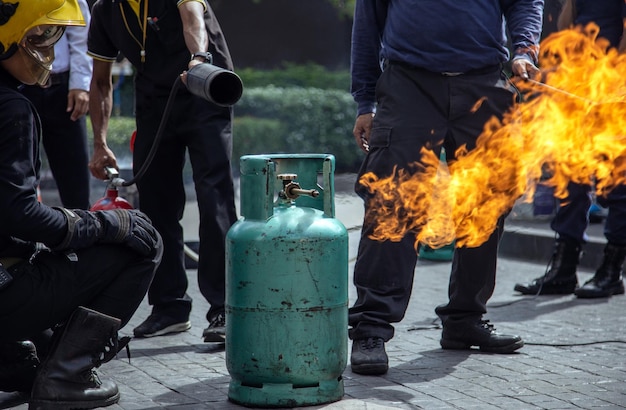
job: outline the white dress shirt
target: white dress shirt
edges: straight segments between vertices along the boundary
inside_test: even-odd
[[[91,57],[87,56],[87,43],[88,29],[90,21],[90,11],[86,0],[78,0],[82,12],[87,26],[68,26],[64,34],[54,47],[55,57],[52,67],[51,73],[56,74],[70,71],[69,84],[69,89],[78,89],[88,91],[91,79],[93,62]]]

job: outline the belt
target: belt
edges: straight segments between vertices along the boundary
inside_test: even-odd
[[[56,73],[50,74],[50,77],[48,85],[50,86],[57,85],[65,84],[69,82],[69,71],[64,71],[66,72]]]
[[[464,72],[435,72],[419,67],[410,64],[405,62],[390,60],[388,64],[402,66],[409,69],[413,70],[426,71],[433,74],[438,74],[442,76],[448,77],[452,77],[464,75],[481,75],[493,73],[503,70],[501,64],[492,65],[476,69],[472,69]]]
[[[1,264],[7,269],[8,269],[12,266],[20,262],[24,261],[24,259],[15,257],[1,257],[0,260],[0,264]]]

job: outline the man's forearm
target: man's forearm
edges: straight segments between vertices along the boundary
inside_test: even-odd
[[[179,5],[179,11],[181,15],[181,19],[183,24],[183,32],[186,45],[190,53],[207,51],[208,47],[208,36],[204,20],[204,9],[202,3],[193,1],[189,1]]]
[[[90,89],[90,95],[89,108],[90,114],[94,137],[94,146],[102,146],[106,145],[106,137],[109,119],[112,111],[112,86],[110,80],[108,86],[100,82],[92,81]]]

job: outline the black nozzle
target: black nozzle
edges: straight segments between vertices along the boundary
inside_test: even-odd
[[[239,76],[232,71],[221,68],[208,63],[203,63],[192,67],[187,73],[187,87],[191,93],[217,105],[225,107],[231,106],[238,102],[241,97],[243,90],[243,84]]]

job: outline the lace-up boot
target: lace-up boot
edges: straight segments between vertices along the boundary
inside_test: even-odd
[[[121,323],[119,319],[80,306],[65,324],[56,329],[49,354],[40,367],[33,386],[29,410],[71,409],[75,408],[88,409],[112,405],[120,399],[117,385],[110,381],[102,382],[94,369],[111,360],[119,350],[118,332]]]
[[[354,340],[352,345],[351,360],[351,367],[353,372],[366,375],[378,375],[385,374],[388,370],[388,357],[385,350],[385,343],[383,339],[379,337],[369,337],[371,338],[358,339]]]
[[[604,250],[604,256],[601,265],[595,273],[595,275],[580,288],[575,291],[576,296],[580,298],[593,298],[608,297],[612,295],[624,294],[625,290],[622,275],[623,275],[622,268],[626,255],[626,246],[618,246],[608,243]]]
[[[541,295],[570,294],[574,292],[578,285],[576,272],[581,250],[581,246],[576,241],[560,239],[556,241],[548,272],[543,276],[535,279],[529,283],[523,284],[516,284],[514,290],[526,295]]]
[[[478,320],[476,321],[461,321],[451,324],[445,323],[440,342],[442,349],[468,350],[474,346],[478,347],[481,351],[495,353],[510,353],[524,346],[523,340],[518,335],[507,335],[496,332],[495,327],[486,320]]]
[[[34,381],[39,361],[35,344],[29,341],[0,342],[0,391],[9,392],[17,391],[24,392],[30,392]]]

